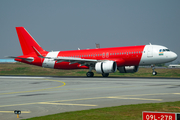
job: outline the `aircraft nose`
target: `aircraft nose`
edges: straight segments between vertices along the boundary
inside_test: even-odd
[[[173,52],[172,51],[171,57],[173,60],[177,59],[177,54]]]

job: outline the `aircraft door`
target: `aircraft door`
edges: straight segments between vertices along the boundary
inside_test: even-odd
[[[54,59],[46,58],[45,58],[43,62],[42,67],[50,68],[54,68],[55,62],[55,60]],[[57,52],[49,52],[46,57],[50,57],[55,58],[58,56],[59,51],[55,51]]]
[[[54,68],[55,61],[52,59],[45,58],[45,59],[42,66],[46,68]]]
[[[148,45],[147,53],[147,57],[153,57],[153,46],[151,44],[149,47]]]

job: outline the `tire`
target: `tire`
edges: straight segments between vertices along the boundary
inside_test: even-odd
[[[153,75],[157,75],[157,72],[155,71],[152,72]]]
[[[86,75],[88,77],[93,77],[94,75],[94,73],[92,72],[87,72]]]
[[[108,77],[109,75],[109,73],[102,73],[103,78],[104,77]]]

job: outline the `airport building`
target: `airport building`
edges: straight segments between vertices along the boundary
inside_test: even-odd
[[[167,67],[170,68],[180,68],[180,65],[176,64],[171,64]]]
[[[0,63],[14,63],[17,62],[13,59],[0,59]]]

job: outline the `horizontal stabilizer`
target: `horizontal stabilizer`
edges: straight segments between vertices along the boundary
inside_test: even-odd
[[[30,61],[35,60],[32,58],[26,58],[18,57],[10,56],[6,56],[6,58],[19,59]]]

